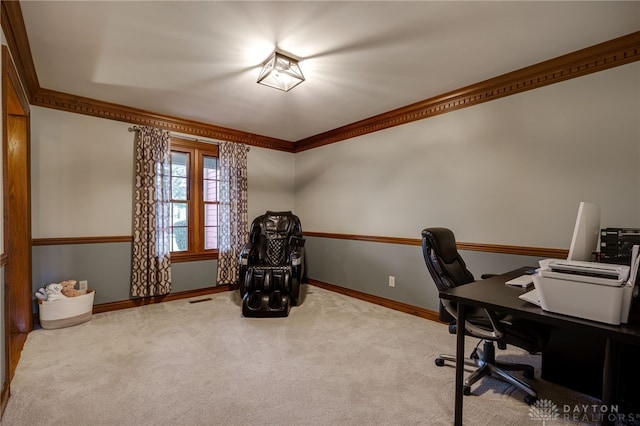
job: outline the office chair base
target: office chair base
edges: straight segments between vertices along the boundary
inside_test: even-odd
[[[438,366],[443,366],[445,365],[445,361],[449,361],[454,363],[454,365],[456,361],[456,357],[451,355],[441,354],[435,360],[435,364]],[[465,359],[464,361],[465,365],[471,366],[474,367],[479,367],[477,361],[470,359]]]
[[[534,369],[531,365],[499,362],[495,361],[495,348],[492,342],[485,340],[482,352],[474,350],[470,358],[464,360],[464,365],[477,368],[464,380],[463,395],[471,395],[471,386],[485,376],[492,376],[508,383],[520,389],[526,393],[524,400],[528,405],[533,404],[538,398],[537,391],[528,384],[514,376],[510,375],[507,371],[522,371],[525,378],[532,379],[534,376]],[[441,354],[435,360],[436,366],[443,366],[447,360],[455,364],[457,358],[451,355]],[[479,357],[477,352],[480,352]]]

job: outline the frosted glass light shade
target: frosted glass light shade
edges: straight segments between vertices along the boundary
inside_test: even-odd
[[[288,91],[305,80],[297,60],[289,57],[278,52],[274,52],[264,64],[258,78],[257,83],[261,84],[281,90]]]

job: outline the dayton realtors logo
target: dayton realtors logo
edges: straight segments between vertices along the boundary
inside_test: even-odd
[[[529,407],[529,417],[534,420],[542,421],[543,426],[546,425],[546,421],[555,420],[560,417],[560,413],[558,408],[556,404],[549,400],[545,399],[538,400]]]
[[[600,422],[604,421],[629,423],[640,420],[640,414],[626,413],[621,413],[618,405],[579,404],[571,405],[565,404],[560,407],[551,401],[546,399],[537,400],[537,401],[529,407],[529,417],[533,420],[542,421],[543,426],[547,424],[547,422],[560,419],[564,421],[579,422]]]

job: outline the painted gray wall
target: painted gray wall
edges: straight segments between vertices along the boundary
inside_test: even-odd
[[[427,226],[446,226],[454,229],[459,241],[553,248],[569,248],[579,201],[594,201],[602,207],[602,225],[634,227],[640,225],[640,71],[640,63],[633,63],[430,118],[298,153],[295,157],[296,179],[296,207],[304,228],[310,231],[415,238]]]
[[[438,310],[438,292],[429,275],[422,256],[421,247],[416,246],[312,237],[307,237],[306,246],[308,276],[317,280],[381,297],[436,311]],[[537,266],[539,257],[521,256],[470,251],[460,251],[461,255],[476,278],[486,273],[503,273],[526,265]],[[395,276],[395,287],[388,287],[388,276]]]
[[[120,301],[129,299],[129,291],[131,272],[131,243],[100,243],[98,244],[81,244],[37,246],[33,247],[33,292],[49,283],[70,279],[81,280],[87,280],[90,288],[96,290],[94,304]],[[177,292],[215,286],[215,282],[217,270],[217,260],[204,260],[195,262],[173,263],[172,268],[172,292]]]
[[[602,226],[640,227],[640,63],[634,63],[420,121],[392,128],[296,154],[296,208],[306,231],[414,238],[420,238],[422,229],[432,226],[451,227],[459,241],[466,242],[569,249],[579,201],[594,201],[602,207]],[[436,289],[427,272],[419,247],[313,237],[307,241],[308,276],[314,279],[434,310],[438,305]],[[467,251],[462,253],[474,275],[505,272],[525,265],[537,265],[538,258]],[[396,276],[396,288],[388,287],[389,275]]]
[[[32,228],[33,238],[124,236],[132,234],[133,162],[133,150],[134,134],[128,131],[129,124],[120,122],[32,106],[31,118]],[[103,243],[95,244],[33,246],[33,292],[49,283],[68,279],[88,280],[90,287],[96,290],[95,303],[105,303],[129,299],[131,264],[131,243]],[[294,210],[294,188],[295,182],[293,154],[260,148],[251,147],[248,156],[248,200],[249,220],[267,210]],[[176,292],[214,286],[217,270],[217,260],[190,262],[172,264],[172,291]]]
[[[82,244],[39,246],[34,246],[32,250],[33,274],[33,291],[50,283],[71,279],[80,280],[88,280],[89,287],[97,291],[93,302],[97,304],[125,300],[129,299],[129,288],[131,273],[131,243],[103,243],[99,244]]]
[[[569,81],[293,155],[254,147],[249,154],[249,202],[250,218],[270,209],[292,210],[298,214],[306,231],[417,238],[426,226],[448,226],[455,230],[458,241],[561,248],[568,248],[579,200],[593,201],[602,205],[604,226],[640,226],[640,130],[636,122],[640,112],[640,64],[634,63]],[[133,136],[123,123],[35,107],[32,114],[34,238],[46,237],[130,235],[129,209],[132,189],[125,183],[113,186],[108,183],[131,172]],[[307,244],[309,277],[345,287],[431,309],[437,308],[437,293],[430,282],[418,247],[310,237]],[[34,247],[34,289],[57,279],[88,279],[97,292],[96,303],[128,299],[130,244],[114,244]],[[535,264],[538,259],[466,251],[465,256],[473,273],[502,272],[526,264]],[[209,275],[215,276],[215,262],[175,264],[175,290],[207,287]],[[396,288],[388,287],[388,275],[396,276]],[[102,158],[109,158],[108,167],[100,163]],[[103,192],[108,203],[98,199]],[[86,174],[90,182],[80,182]]]

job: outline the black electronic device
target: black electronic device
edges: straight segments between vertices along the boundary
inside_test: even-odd
[[[607,263],[630,265],[633,245],[640,245],[640,229],[636,228],[606,228],[601,230],[600,247],[600,262]]]

